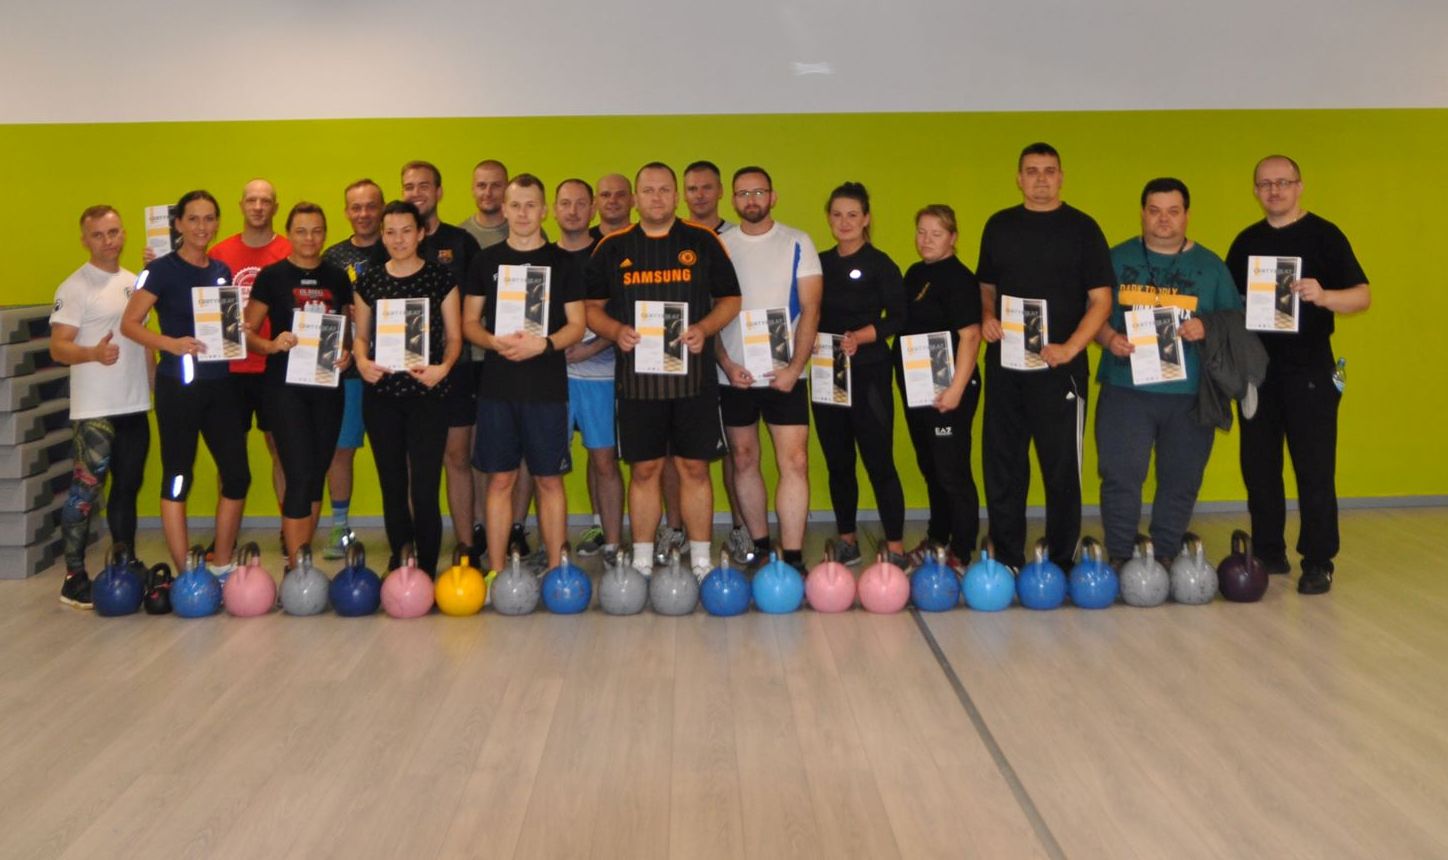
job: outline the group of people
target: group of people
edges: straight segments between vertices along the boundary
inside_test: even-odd
[[[960,567],[979,539],[980,500],[971,466],[972,424],[984,390],[982,457],[990,539],[997,559],[1017,569],[1024,563],[1031,444],[1045,485],[1049,558],[1067,567],[1080,535],[1082,445],[1089,388],[1087,345],[1100,344],[1096,432],[1106,549],[1113,559],[1129,558],[1138,540],[1143,485],[1155,450],[1156,486],[1149,532],[1158,557],[1174,557],[1188,526],[1217,427],[1230,426],[1220,367],[1253,377],[1241,404],[1241,464],[1257,553],[1271,571],[1287,572],[1282,444],[1292,453],[1301,510],[1299,592],[1327,592],[1338,547],[1333,318],[1369,306],[1368,282],[1341,230],[1301,207],[1302,173],[1290,157],[1269,155],[1254,167],[1253,189],[1266,217],[1242,231],[1223,260],[1187,235],[1191,193],[1180,179],[1151,179],[1140,193],[1141,232],[1111,248],[1093,218],[1063,201],[1061,156],[1039,142],[1021,151],[1016,178],[1023,200],[986,221],[975,271],[959,260],[956,214],[949,205],[928,204],[915,215],[917,261],[905,271],[871,243],[870,193],[860,183],[841,183],[824,203],[833,246],[820,254],[806,232],[773,220],[778,191],[765,167],[739,167],[726,187],[717,165],[696,161],[682,172],[652,161],[634,175],[558,182],[550,205],[543,181],[486,159],[473,169],[474,214],[457,226],[440,221],[441,171],[423,160],[402,167],[400,200],[365,178],[343,192],[351,236],[328,247],[326,214],[316,203],[296,203],[276,234],[277,193],[264,179],[246,184],[241,201],[244,230],[216,243],[222,207],[208,191],[187,192],[171,211],[176,245],[135,276],[118,265],[126,234],[114,208],[93,205],[79,219],[89,261],[59,287],[51,320],[53,357],[70,366],[76,473],[63,514],[66,571],[62,602],[90,605],[84,554],[90,521],[109,473],[108,519],[112,540],[133,545],[153,394],[161,452],[161,520],[172,563],[183,566],[188,546],[186,507],[200,438],[220,471],[211,569],[223,576],[232,568],[251,474],[246,441],[254,417],[270,451],[288,566],[318,534],[324,488],[331,492],[332,521],[325,552],[338,557],[348,539],[354,452],[370,438],[391,558],[436,571],[444,537],[439,491],[444,474],[455,545],[494,570],[528,548],[524,517],[536,502],[540,565],[558,565],[565,542],[572,432],[582,433],[593,525],[579,536],[575,551],[613,561],[623,542],[624,485],[618,461],[631,465],[627,493],[632,563],[646,573],[678,553],[701,578],[712,567],[713,461],[721,459],[733,525],[724,547],[737,564],[753,565],[777,545],[785,562],[800,567],[809,506],[808,438],[812,419],[827,469],[839,562],[859,562],[857,456],[872,484],[888,559],[907,568],[940,548]],[[905,496],[893,456],[896,387],[905,388],[902,336],[948,332],[955,370],[929,404],[903,410],[931,513],[923,541],[904,548]],[[1301,257],[1301,275],[1289,285],[1302,306],[1297,332],[1247,334],[1242,321],[1249,256]],[[287,383],[294,311],[322,311],[347,317],[353,337],[336,362],[337,388]],[[246,360],[206,362],[193,325],[192,287],[233,284],[245,288]],[[1181,378],[1146,385],[1133,379],[1127,311],[1168,306],[1180,311]],[[375,351],[380,300],[426,302],[426,363],[384,368]],[[848,359],[848,402],[811,397],[808,376],[822,334]],[[767,372],[745,358],[749,312],[788,315],[788,335]],[[1003,360],[1002,343],[1021,333],[1020,303],[1037,308],[1027,327],[1040,367]],[[759,422],[769,430],[778,474],[771,536]],[[537,312],[519,329],[511,301]],[[727,193],[738,222],[719,215]]]

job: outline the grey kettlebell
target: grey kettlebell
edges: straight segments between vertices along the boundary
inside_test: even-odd
[[[494,610],[503,616],[518,616],[530,614],[536,609],[540,599],[540,584],[537,576],[522,568],[520,553],[514,551],[511,556],[509,568],[495,576],[491,588],[491,600]]]
[[[1202,540],[1192,532],[1184,536],[1182,550],[1172,565],[1170,576],[1171,599],[1181,604],[1198,605],[1210,603],[1215,597],[1218,586],[1218,577],[1215,569],[1207,559]]]
[[[649,601],[650,587],[648,579],[632,565],[630,556],[627,552],[619,551],[616,566],[602,574],[598,586],[600,608],[608,615],[634,615],[642,611]]]
[[[324,611],[328,605],[330,582],[327,576],[312,565],[312,555],[309,545],[304,544],[298,551],[298,565],[284,576],[280,590],[282,607],[287,614],[298,616],[316,615]]]
[[[697,606],[699,594],[699,582],[691,572],[681,570],[678,550],[673,550],[669,558],[669,565],[663,573],[654,574],[649,583],[649,596],[654,612],[667,616],[680,616],[692,613]]]
[[[1155,558],[1153,544],[1149,538],[1142,537],[1136,543],[1132,558],[1123,564],[1119,574],[1119,580],[1122,598],[1128,605],[1140,607],[1155,607],[1165,602],[1171,590],[1170,575],[1164,566]]]

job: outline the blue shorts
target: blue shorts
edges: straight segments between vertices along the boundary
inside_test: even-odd
[[[340,430],[336,448],[354,450],[362,447],[364,440],[364,426],[362,413],[363,381],[359,378],[343,378],[342,383],[344,394],[344,405]]]
[[[479,397],[472,466],[485,473],[514,472],[525,459],[531,475],[544,477],[557,476],[572,470],[570,438],[568,430],[568,406],[562,401],[503,401]]]
[[[588,449],[616,448],[615,419],[615,382],[610,379],[570,379],[568,381],[569,391],[568,414],[568,432],[571,438],[573,428],[578,428],[582,434],[584,447]]]

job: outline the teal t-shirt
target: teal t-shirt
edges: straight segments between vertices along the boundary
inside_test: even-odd
[[[1196,316],[1226,309],[1240,309],[1242,303],[1229,271],[1217,255],[1198,243],[1179,254],[1161,254],[1149,250],[1139,236],[1121,243],[1110,250],[1118,284],[1113,292],[1113,307],[1109,323],[1117,332],[1125,332],[1125,312],[1133,307],[1178,306]],[[1097,377],[1101,383],[1164,394],[1194,395],[1197,391],[1200,378],[1200,343],[1183,341],[1186,376],[1184,380],[1137,386],[1133,384],[1129,358],[1117,358],[1107,350],[1102,351]]]

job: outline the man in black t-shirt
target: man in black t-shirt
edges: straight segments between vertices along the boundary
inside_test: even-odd
[[[1110,314],[1115,275],[1106,241],[1094,219],[1060,200],[1063,173],[1057,151],[1046,143],[1028,145],[1019,157],[1017,181],[1024,204],[995,213],[984,227],[977,273],[981,289],[983,338],[986,342],[986,398],[982,448],[990,534],[998,560],[1017,569],[1024,564],[1026,502],[1030,478],[1029,447],[1034,439],[1045,490],[1050,560],[1068,570],[1080,531],[1081,499],[1080,456],[1088,390],[1088,363],[1084,350]],[[1024,337],[1025,319],[1004,319],[1002,309],[1006,297],[1045,303],[1046,342],[1039,347],[1040,364],[1030,371],[1003,364],[1002,347],[1006,332]]]
[[[1345,235],[1335,225],[1301,208],[1302,179],[1297,163],[1285,156],[1272,155],[1259,162],[1254,169],[1254,192],[1266,217],[1242,231],[1230,247],[1226,262],[1240,292],[1245,296],[1249,260],[1251,256],[1301,257],[1301,278],[1290,284],[1300,303],[1298,332],[1259,333],[1269,357],[1268,372],[1259,390],[1257,412],[1241,420],[1240,462],[1251,516],[1254,551],[1272,573],[1289,571],[1284,534],[1286,514],[1282,477],[1284,438],[1290,451],[1298,488],[1301,525],[1297,548],[1302,557],[1299,593],[1320,594],[1330,590],[1339,543],[1335,473],[1338,410],[1341,394],[1330,340],[1336,315],[1365,311],[1371,303],[1370,287]]]
[[[540,529],[550,568],[559,564],[568,510],[561,476],[571,469],[568,417],[568,384],[564,351],[584,336],[583,291],[577,267],[568,253],[545,241],[540,228],[547,211],[544,187],[536,177],[525,173],[513,178],[505,188],[502,210],[508,226],[508,238],[480,252],[469,270],[463,314],[464,336],[473,344],[494,353],[481,363],[473,467],[489,475],[486,510],[490,567],[502,570],[513,513],[512,494],[524,459],[537,489]]]
[[[659,519],[659,478],[665,456],[671,456],[681,476],[684,523],[688,534],[691,566],[700,577],[708,572],[713,495],[708,463],[722,455],[724,448],[713,359],[713,337],[739,313],[740,291],[734,268],[714,232],[677,219],[677,177],[669,166],[655,162],[641,168],[635,180],[639,224],[604,237],[595,250],[586,270],[588,327],[618,346],[615,373],[618,402],[619,443],[622,459],[632,464],[629,504],[635,567],[652,572],[652,538]],[[667,342],[657,362],[662,372],[637,372],[642,335],[635,326],[641,302],[678,303],[688,313],[680,340],[685,349],[682,363],[672,360]],[[654,353],[657,340],[642,345]]]

